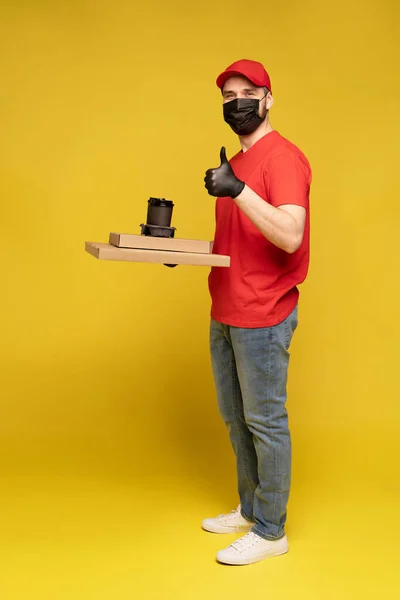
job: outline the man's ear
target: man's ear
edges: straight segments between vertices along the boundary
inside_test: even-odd
[[[271,109],[274,103],[274,100],[272,95],[271,92],[269,92],[266,98],[266,106],[267,110],[270,110],[270,107]]]

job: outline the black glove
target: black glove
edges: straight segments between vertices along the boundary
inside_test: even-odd
[[[236,198],[242,191],[245,186],[244,182],[239,180],[235,175],[227,159],[225,147],[222,147],[220,153],[221,165],[217,168],[207,170],[205,180],[205,186],[211,196],[220,197],[227,197]]]

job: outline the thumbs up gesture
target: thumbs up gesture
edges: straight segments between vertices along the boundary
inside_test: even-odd
[[[220,153],[221,165],[217,168],[206,170],[205,182],[205,186],[211,196],[222,197],[228,196],[235,199],[242,191],[245,185],[245,183],[239,180],[235,175],[230,165],[226,156],[226,151],[225,147],[222,147]]]

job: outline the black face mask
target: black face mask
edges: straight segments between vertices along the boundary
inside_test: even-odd
[[[265,119],[267,114],[267,110],[262,118],[259,115],[259,105],[261,100],[266,97],[267,93],[263,98],[259,99],[247,98],[238,98],[223,104],[223,113],[225,122],[227,122],[235,133],[240,136],[252,134]]]

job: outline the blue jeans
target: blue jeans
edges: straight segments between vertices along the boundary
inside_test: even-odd
[[[293,334],[298,324],[298,306],[283,322],[275,326],[254,329],[233,327],[210,320],[210,346],[213,372],[217,394],[219,411],[227,427],[236,458],[239,496],[242,514],[246,519],[256,522],[251,531],[265,539],[274,540],[283,537],[291,476],[291,443],[286,406],[287,394],[286,390],[289,359],[289,348]]]

